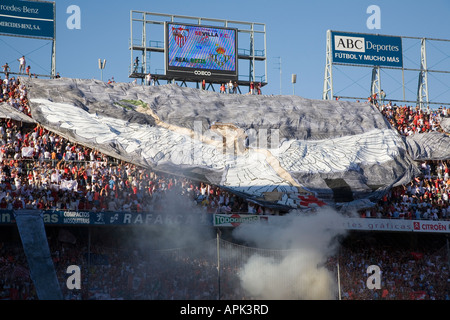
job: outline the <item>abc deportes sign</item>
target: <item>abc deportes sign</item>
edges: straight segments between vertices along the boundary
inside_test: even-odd
[[[385,36],[366,34],[356,34],[350,33],[332,32],[332,36],[331,39],[333,63],[354,64],[377,66],[403,67],[402,50],[402,42],[401,37]]]

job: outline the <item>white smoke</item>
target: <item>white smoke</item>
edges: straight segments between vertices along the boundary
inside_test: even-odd
[[[138,228],[132,228],[133,235],[136,241],[142,248],[147,247],[153,249],[163,249],[196,248],[199,250],[201,244],[216,237],[214,230],[210,227],[207,215],[204,210],[195,203],[191,196],[185,195],[181,195],[179,190],[172,190],[161,194],[159,202],[163,205],[163,210],[156,210],[153,215],[160,218],[158,223],[143,225]]]
[[[234,236],[250,243],[254,243],[256,247],[267,249],[282,249],[285,253],[281,259],[269,258],[258,254],[251,257],[240,272],[241,285],[253,298],[260,299],[285,300],[331,300],[337,297],[337,276],[326,267],[327,259],[338,249],[338,237],[345,234],[342,215],[327,207],[306,215],[302,214],[292,213],[280,220],[279,224],[243,224],[234,230]]]

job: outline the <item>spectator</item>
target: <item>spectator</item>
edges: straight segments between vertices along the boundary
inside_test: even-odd
[[[5,63],[2,67],[3,68],[3,72],[5,75],[5,79],[8,79],[9,78],[10,68],[8,64],[9,63]]]
[[[138,71],[139,63],[139,59],[137,56],[135,59],[133,73],[137,73]]]
[[[227,93],[233,93],[233,83],[231,79],[227,84]]]
[[[384,105],[385,103],[386,94],[382,89],[380,92],[380,99],[381,105]]]
[[[26,67],[26,63],[25,56],[23,56],[16,60],[20,61],[19,62],[19,73],[25,73]]]
[[[149,86],[151,85],[152,79],[151,73],[149,73],[146,75],[145,82],[146,80],[146,85]]]

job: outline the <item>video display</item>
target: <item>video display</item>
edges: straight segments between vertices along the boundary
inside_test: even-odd
[[[181,75],[188,77],[199,77],[203,78],[208,77],[216,78],[226,76],[228,80],[237,78],[237,29],[170,23],[166,23],[166,74]]]

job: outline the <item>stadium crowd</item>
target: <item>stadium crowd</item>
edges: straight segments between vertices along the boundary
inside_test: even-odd
[[[100,152],[72,142],[45,129],[38,124],[30,125],[10,119],[0,119],[0,209],[23,209],[115,211],[143,211],[162,210],[164,203],[169,196],[169,191],[175,191],[193,201],[210,213],[228,213],[232,212],[257,213],[275,213],[256,204],[248,204],[245,200],[215,186],[146,169],[133,164],[121,162]],[[2,83],[3,91],[0,101],[7,103],[31,117],[26,88],[19,81],[12,79]]]
[[[368,218],[388,218],[438,220],[446,220],[450,219],[450,205],[449,201],[450,189],[449,171],[450,163],[450,159],[438,160],[417,161],[421,174],[405,185],[397,186],[390,189],[374,207],[359,210],[361,217]],[[400,134],[405,136],[429,132],[439,132],[447,134],[440,125],[442,119],[450,117],[450,109],[442,106],[435,110],[431,110],[429,106],[424,110],[419,107],[392,105],[392,101],[385,104],[379,104],[376,98],[370,101],[379,109],[381,113]]]
[[[20,122],[9,119],[0,119],[0,160],[1,164],[0,209],[22,209],[117,211],[143,211],[162,210],[162,205],[169,195],[167,191],[176,191],[194,201],[208,213],[229,213],[278,214],[278,211],[249,202],[216,186],[170,175],[158,173],[130,164],[118,161],[97,151],[72,142],[37,125],[27,126]],[[4,102],[31,117],[31,113],[25,85],[20,83],[20,78],[11,77],[2,81],[2,93],[0,103]]]
[[[13,77],[9,78],[5,77],[5,79],[0,79],[0,89],[1,87],[0,96],[0,103],[4,102],[9,104],[25,114],[31,117],[31,112],[28,101],[27,93],[27,89],[25,85],[20,83],[20,78]]]
[[[429,106],[424,110],[417,106],[415,107],[406,105],[402,106],[392,105],[392,101],[386,104],[375,104],[382,114],[389,122],[401,135],[408,136],[416,133],[433,132],[431,131],[444,132],[440,124],[442,119],[450,116],[450,109],[441,106],[436,110],[431,110]]]
[[[9,119],[0,119],[0,209],[21,209],[116,211],[147,211],[162,210],[171,192],[186,196],[189,201],[194,201],[204,210],[209,213],[229,213],[278,214],[278,212],[247,201],[215,186],[183,178],[155,172],[106,156],[100,152],[72,142],[45,129],[38,124],[28,125]],[[450,215],[449,193],[450,189],[449,171],[450,162],[446,160],[422,162],[422,176],[416,178],[407,185],[392,188],[376,206],[359,211],[362,217],[402,218],[407,219],[449,219]],[[436,131],[443,132],[440,123],[441,119],[450,115],[450,109],[442,107],[437,110],[423,110],[417,107],[391,105],[393,103],[379,104],[375,98],[373,102],[390,123],[403,135],[418,134],[423,132]],[[20,83],[20,78],[3,79],[1,86],[0,103],[5,102],[31,117],[26,87]]]
[[[241,285],[238,273],[252,253],[248,251],[242,252],[238,245],[228,253],[221,255],[221,275],[218,279],[216,254],[206,249],[210,244],[203,242],[204,247],[201,251],[199,244],[194,248],[185,248],[161,250],[145,250],[141,242],[123,241],[110,242],[105,236],[90,245],[90,263],[88,259],[86,241],[79,237],[71,243],[62,241],[50,231],[49,246],[64,300],[215,300],[219,298],[226,300],[255,300]],[[340,297],[336,292],[336,299],[349,300],[450,300],[449,272],[446,248],[424,241],[420,245],[412,247],[399,242],[386,244],[393,239],[375,240],[376,244],[369,245],[370,242],[360,241],[353,238],[342,245],[339,252],[327,259],[326,266],[340,284]],[[21,300],[36,300],[37,296],[20,243],[13,244],[0,242],[0,299]],[[66,269],[70,265],[78,265],[82,270],[81,289],[68,289],[66,283],[69,276]],[[368,276],[367,269],[369,265],[378,265],[382,271],[380,289],[370,289],[367,284]],[[116,233],[110,232],[110,238],[119,237]]]
[[[217,277],[217,270],[215,256],[203,253],[196,256],[192,250],[158,250],[148,251],[140,249],[140,245],[133,244],[129,245],[118,244],[114,248],[104,244],[105,239],[90,246],[91,260],[88,264],[86,243],[81,239],[75,243],[62,242],[57,239],[49,239],[52,258],[64,300],[197,300],[218,300]],[[37,300],[37,294],[29,273],[26,259],[20,244],[10,244],[0,243],[0,296],[0,300]],[[236,270],[227,266],[223,270],[222,298],[231,299],[242,299],[245,295],[239,287]],[[83,273],[81,289],[68,290],[66,283],[68,276],[66,272],[68,265],[79,265]],[[89,270],[87,276],[84,270]]]
[[[341,246],[339,256],[334,256],[329,259],[330,266],[336,264],[339,257],[341,292],[341,300],[450,300],[450,276],[448,260],[448,251],[445,247],[445,242],[441,242],[441,247],[432,241],[428,242],[423,239],[419,240],[415,246],[399,244],[403,241],[387,238],[383,240],[379,238],[368,241],[352,238],[351,243]],[[368,289],[367,282],[369,275],[366,271],[371,264],[379,267],[381,271],[381,280],[380,289]]]
[[[10,119],[0,119],[0,209],[25,209],[116,211],[163,211],[173,192],[200,206],[204,211],[226,213],[236,212],[263,213],[267,211],[217,187],[185,178],[156,172],[106,156],[100,152],[72,142],[49,131],[37,124],[27,124]],[[80,244],[53,243],[50,248],[65,299],[217,299],[217,271],[215,265],[207,260],[176,256],[149,256],[137,250],[110,250],[102,246],[94,247],[92,251],[107,259],[91,267],[89,275],[89,292],[65,289],[65,267],[70,264],[86,265],[86,247]],[[413,253],[403,250],[376,247],[372,249],[369,256],[382,266],[387,279],[382,291],[367,290],[364,277],[354,277],[365,273],[368,262],[368,251],[360,248],[342,250],[339,257],[342,267],[343,299],[449,299],[447,286],[448,270],[445,259],[434,253]],[[422,174],[406,185],[393,188],[376,206],[361,212],[362,217],[417,219],[449,219],[450,160],[420,162]],[[21,247],[2,243],[0,247],[0,299],[37,299]],[[439,125],[441,117],[447,117],[449,112],[445,108],[430,112],[410,107],[399,107],[389,104],[380,106],[380,111],[401,134],[416,134],[429,131],[442,131]],[[26,88],[19,79],[4,79],[1,84],[0,103],[7,103],[31,117]],[[223,299],[249,299],[239,287],[235,267],[224,269]]]
[[[419,220],[423,219],[428,220],[446,220],[450,219],[450,204],[449,200],[450,192],[450,160],[420,161],[421,175],[413,179],[409,184],[394,187],[385,194],[382,199],[372,208],[360,210],[361,216],[367,218],[394,218]]]
[[[164,204],[173,193],[184,196],[190,201],[194,201],[207,212],[248,212],[248,205],[244,200],[215,186],[142,168],[136,165],[119,161],[100,152],[77,144],[48,131],[39,125],[25,127],[16,121],[9,119],[0,119],[0,209],[28,209],[96,211],[163,211]]]

